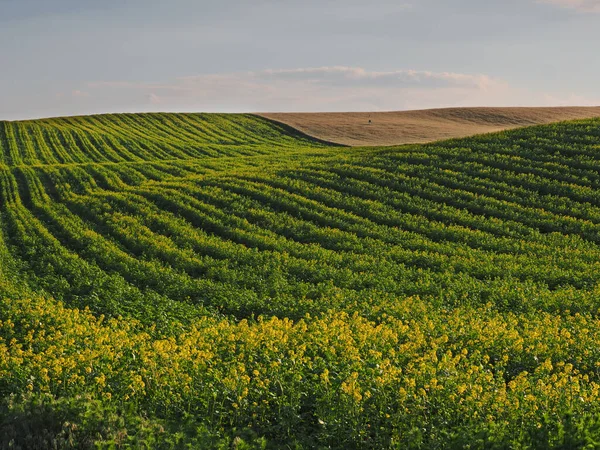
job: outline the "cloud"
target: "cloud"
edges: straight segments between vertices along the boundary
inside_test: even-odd
[[[577,11],[583,12],[587,12],[600,13],[600,0],[538,0],[538,4],[539,3],[553,4],[564,8],[573,9]]]
[[[426,71],[405,70],[385,71],[387,72],[370,71],[357,67],[334,66],[332,67],[304,68],[283,70],[266,70],[257,74],[251,73],[252,77],[292,80],[303,80],[307,82],[322,84],[329,84],[353,86],[362,85],[372,85],[396,87],[402,86],[448,86],[452,85],[461,86],[481,87],[491,82],[490,78],[484,75],[470,75],[445,72],[437,73]]]
[[[157,95],[153,93],[150,93],[146,95],[146,96],[150,104],[156,105],[161,103],[161,98]]]
[[[522,98],[504,82],[486,75],[425,71],[404,69],[385,71],[373,71],[360,67],[335,66],[282,69],[268,69],[260,71],[210,74],[182,77],[161,83],[139,83],[116,81],[92,82],[85,88],[91,91],[95,98],[112,99],[118,103],[160,106],[162,110],[197,111],[336,111],[359,110],[391,110],[447,106],[488,105],[517,104]]]
[[[74,97],[80,98],[84,97],[88,97],[90,96],[89,92],[83,91],[78,89],[71,91],[71,95]]]
[[[362,111],[382,111],[471,106],[521,106],[600,105],[600,98],[587,97],[577,90],[544,91],[514,86],[501,79],[483,74],[460,73],[449,71],[433,71],[406,69],[379,71],[361,67],[333,66],[305,67],[285,69],[267,69],[258,71],[205,74],[168,79],[161,82],[110,81],[96,81],[74,86],[46,97],[36,98],[39,113],[37,117],[64,115],[93,114],[108,112],[145,112],[154,111],[177,112],[199,112]],[[31,114],[24,110],[12,114],[11,118],[31,118]]]

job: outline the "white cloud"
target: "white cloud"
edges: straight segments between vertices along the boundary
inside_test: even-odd
[[[553,4],[565,8],[573,9],[577,11],[584,12],[589,12],[600,13],[600,0],[538,0],[538,3],[542,3]]]
[[[470,75],[446,72],[435,73],[428,71],[405,70],[385,71],[368,71],[359,67],[332,66],[328,67],[275,70],[267,70],[257,73],[249,73],[251,77],[266,78],[303,80],[307,82],[326,84],[332,82],[339,86],[344,85],[370,84],[397,87],[403,85],[451,85],[470,86],[475,88],[484,86],[492,81],[489,77],[482,75]]]
[[[487,105],[513,105],[522,102],[522,96],[504,82],[486,75],[412,70],[370,71],[361,67],[328,66],[290,69],[269,69],[261,71],[202,75],[183,77],[162,83],[100,82],[89,83],[86,89],[94,93],[94,98],[101,98],[107,102],[112,99],[113,110],[117,104],[138,105],[137,109],[160,105],[162,110],[199,111],[336,111],[359,110],[392,110],[448,106]]]

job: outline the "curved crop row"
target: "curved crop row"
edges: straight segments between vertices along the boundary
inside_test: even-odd
[[[256,116],[237,114],[226,115],[208,114],[183,114],[151,113],[145,114],[116,114],[81,117],[72,117],[15,122],[0,122],[0,162],[8,166],[112,162],[157,161],[168,159],[193,159],[205,157],[248,156],[267,154],[302,148],[320,148],[324,145],[283,125],[274,123]]]

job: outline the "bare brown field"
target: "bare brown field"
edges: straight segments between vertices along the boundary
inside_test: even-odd
[[[570,120],[600,117],[600,107],[513,107],[505,108],[477,107],[475,108],[452,108],[406,111],[388,112],[298,113],[261,113],[260,116],[289,125],[313,137],[336,143],[353,146],[382,145],[380,146],[428,142],[451,138],[466,137],[472,135],[534,125]]]

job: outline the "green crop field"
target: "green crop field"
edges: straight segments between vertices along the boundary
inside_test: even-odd
[[[598,448],[600,441],[600,120],[568,122],[424,145],[374,148],[345,148],[310,139],[288,127],[251,115],[179,114],[118,114],[0,123],[0,448],[581,448]]]

